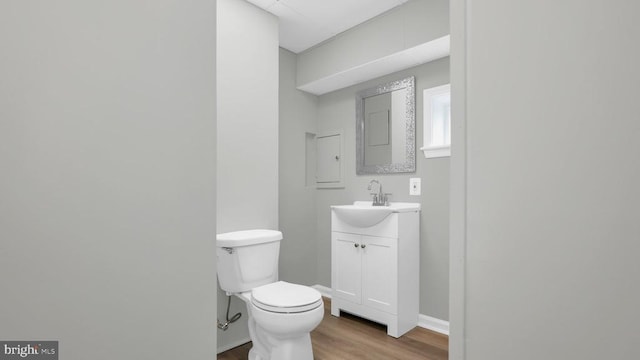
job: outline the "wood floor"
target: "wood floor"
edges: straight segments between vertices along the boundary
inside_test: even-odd
[[[431,360],[448,360],[448,336],[417,327],[398,339],[386,335],[386,326],[343,313],[338,318],[330,314],[331,300],[324,297],[325,309],[325,315],[323,321],[311,334],[315,360],[355,360],[359,359],[374,360],[410,360],[414,359]],[[246,360],[252,343],[248,343],[218,355],[218,360]]]

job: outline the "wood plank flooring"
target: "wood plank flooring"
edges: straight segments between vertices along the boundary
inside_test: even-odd
[[[417,327],[398,339],[386,335],[386,326],[365,320],[358,317],[343,313],[340,318],[332,316],[330,312],[331,300],[324,297],[325,315],[323,321],[311,334],[315,360],[414,360],[448,360],[448,336]],[[218,355],[218,360],[246,360],[252,343],[248,343]]]

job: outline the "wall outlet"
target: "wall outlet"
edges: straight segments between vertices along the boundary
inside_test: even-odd
[[[409,194],[412,195],[417,195],[415,196],[421,195],[421,178],[410,178],[410,189]]]

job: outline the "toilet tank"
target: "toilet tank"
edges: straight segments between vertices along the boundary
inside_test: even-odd
[[[256,287],[278,281],[278,270],[279,248],[282,235],[280,231],[259,229],[261,230],[252,230],[240,231],[218,234],[216,239],[217,271],[220,288],[228,293],[238,293],[248,291]]]

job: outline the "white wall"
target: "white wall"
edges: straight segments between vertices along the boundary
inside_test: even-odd
[[[59,340],[60,359],[211,359],[215,353],[215,259],[213,255],[215,230],[215,8],[211,2],[158,0],[153,2],[109,1],[89,2],[67,1],[2,1],[0,11],[0,170],[0,340]]]
[[[317,110],[318,97],[295,89],[296,67],[296,55],[282,48],[280,48],[280,59],[279,108],[280,113],[279,158],[279,192],[280,196],[279,207],[280,228],[284,236],[280,250],[280,279],[294,283],[309,285],[317,284],[316,249],[316,187],[306,185],[306,133],[316,134]]]
[[[455,190],[466,192],[466,212],[463,197],[456,200],[455,211],[467,214],[453,216],[452,228],[466,227],[466,238],[456,231],[453,257],[463,262],[453,261],[453,291],[463,289],[464,303],[452,307],[452,328],[465,328],[452,334],[452,359],[640,359],[638,323],[640,231],[638,219],[640,198],[639,125],[640,61],[640,28],[637,21],[640,3],[631,1],[542,1],[520,2],[494,0],[475,3],[470,7],[457,0],[453,8],[454,37],[453,68],[454,89],[467,98],[453,96],[453,121],[466,121],[457,137],[466,135],[466,153],[455,152],[452,165],[458,175],[466,173],[466,185],[456,182]]]
[[[218,84],[217,195],[217,229],[219,233],[259,228],[278,229],[278,82],[279,78],[278,49],[278,23],[276,17],[242,0],[219,0],[218,5],[218,55],[217,64]],[[246,326],[246,308],[242,302],[234,298],[232,304],[233,313],[240,311],[244,313],[243,317],[226,332],[218,331],[218,344],[221,349],[249,338]],[[219,291],[218,318],[224,319],[227,301],[224,293]]]
[[[220,0],[218,4],[218,147],[218,231],[223,232],[255,228],[277,229],[278,225],[278,78],[278,23],[276,17],[242,0]]]
[[[434,40],[449,34],[449,7],[448,0],[411,0],[356,27],[337,35],[329,40],[298,54],[298,62],[296,83],[299,87],[355,69],[400,52]],[[340,87],[345,87],[367,80],[358,75],[358,80]],[[412,62],[407,67],[420,64],[420,62]]]

